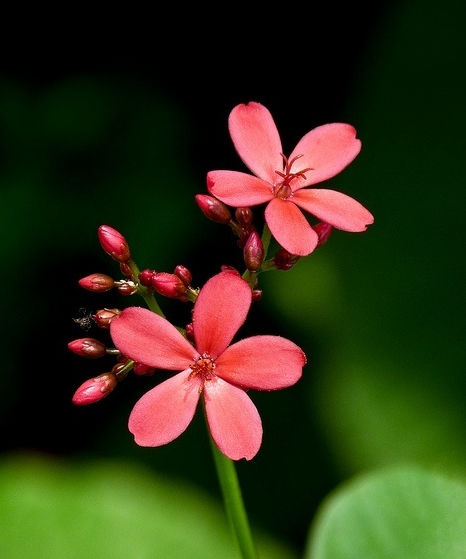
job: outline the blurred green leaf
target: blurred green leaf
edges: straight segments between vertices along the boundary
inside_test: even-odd
[[[68,559],[129,559],[163,558],[168,559],[200,559],[239,558],[221,503],[194,487],[155,475],[147,470],[129,463],[104,460],[75,463],[61,461],[42,456],[23,455],[7,457],[0,465],[0,558],[5,559],[49,559],[53,558]],[[256,534],[258,550],[262,559],[296,559],[296,555],[283,544],[262,534]]]
[[[430,471],[416,468],[404,468],[383,471],[365,475],[339,488],[325,500],[319,510],[309,537],[306,559],[464,559],[466,555],[466,486],[460,482]]]

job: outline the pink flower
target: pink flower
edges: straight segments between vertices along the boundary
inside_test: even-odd
[[[142,446],[159,446],[170,442],[183,433],[193,419],[198,402],[202,396],[211,436],[223,454],[234,460],[253,458],[259,450],[262,439],[262,424],[258,411],[247,393],[246,389],[273,390],[291,386],[300,379],[306,358],[302,350],[292,342],[279,336],[262,335],[249,337],[230,345],[233,338],[245,320],[251,304],[252,294],[249,286],[236,272],[224,271],[211,278],[201,289],[193,309],[193,330],[195,345],[191,344],[170,322],[145,308],[127,307],[117,319],[112,320],[110,329],[113,341],[118,349],[127,357],[150,367],[181,372],[162,382],[140,398],[130,414],[129,429],[135,437],[136,443]]]
[[[283,155],[280,137],[273,119],[267,108],[256,102],[236,106],[229,115],[229,131],[237,153],[253,174],[222,170],[212,171],[207,174],[207,186],[210,193],[226,204],[234,207],[253,206],[266,202],[265,219],[272,234],[280,245],[292,254],[302,256],[310,254],[317,247],[318,237],[301,210],[305,211],[338,229],[351,232],[364,231],[374,220],[372,214],[353,198],[333,190],[318,188],[304,188],[326,181],[341,172],[358,155],[362,144],[356,137],[356,130],[349,124],[337,123],[322,125],[312,130],[302,137],[288,158]]]

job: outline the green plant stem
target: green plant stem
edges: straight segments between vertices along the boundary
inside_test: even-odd
[[[253,542],[252,535],[241,492],[234,462],[223,454],[218,448],[210,436],[213,454],[225,506],[236,540],[238,544],[242,559],[259,559]]]

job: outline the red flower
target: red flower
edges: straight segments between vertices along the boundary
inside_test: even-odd
[[[334,123],[320,126],[307,133],[298,143],[288,158],[283,155],[280,137],[273,119],[267,108],[256,102],[236,106],[231,112],[229,118],[229,131],[238,155],[255,176],[240,172],[220,170],[207,173],[207,186],[210,193],[226,204],[235,207],[251,206],[266,203],[265,218],[272,234],[280,245],[292,254],[302,256],[310,254],[317,247],[318,237],[301,210],[308,212],[337,229],[352,232],[364,231],[373,221],[373,215],[353,198],[333,190],[318,188],[304,188],[326,181],[341,172],[358,155],[362,144],[356,137],[356,130],[350,124]]]
[[[118,349],[129,358],[153,368],[182,371],[148,391],[134,406],[129,419],[129,429],[135,437],[136,443],[142,446],[159,446],[172,441],[185,431],[194,416],[198,401],[202,396],[210,432],[215,443],[225,455],[234,460],[254,458],[260,447],[262,438],[262,425],[258,411],[247,393],[246,389],[271,390],[292,386],[300,379],[306,358],[302,350],[292,342],[279,336],[262,335],[249,337],[230,345],[233,338],[245,320],[251,304],[252,295],[249,285],[236,272],[224,271],[211,278],[201,290],[194,306],[193,321],[194,346],[167,320],[144,308],[130,307],[124,310],[118,318],[112,320],[110,328],[112,339]]]

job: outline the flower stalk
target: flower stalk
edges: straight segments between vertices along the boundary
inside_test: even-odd
[[[210,436],[211,446],[224,503],[225,508],[236,541],[241,555],[242,559],[258,559],[257,553],[254,543],[251,530],[240,487],[234,462],[221,452]]]

